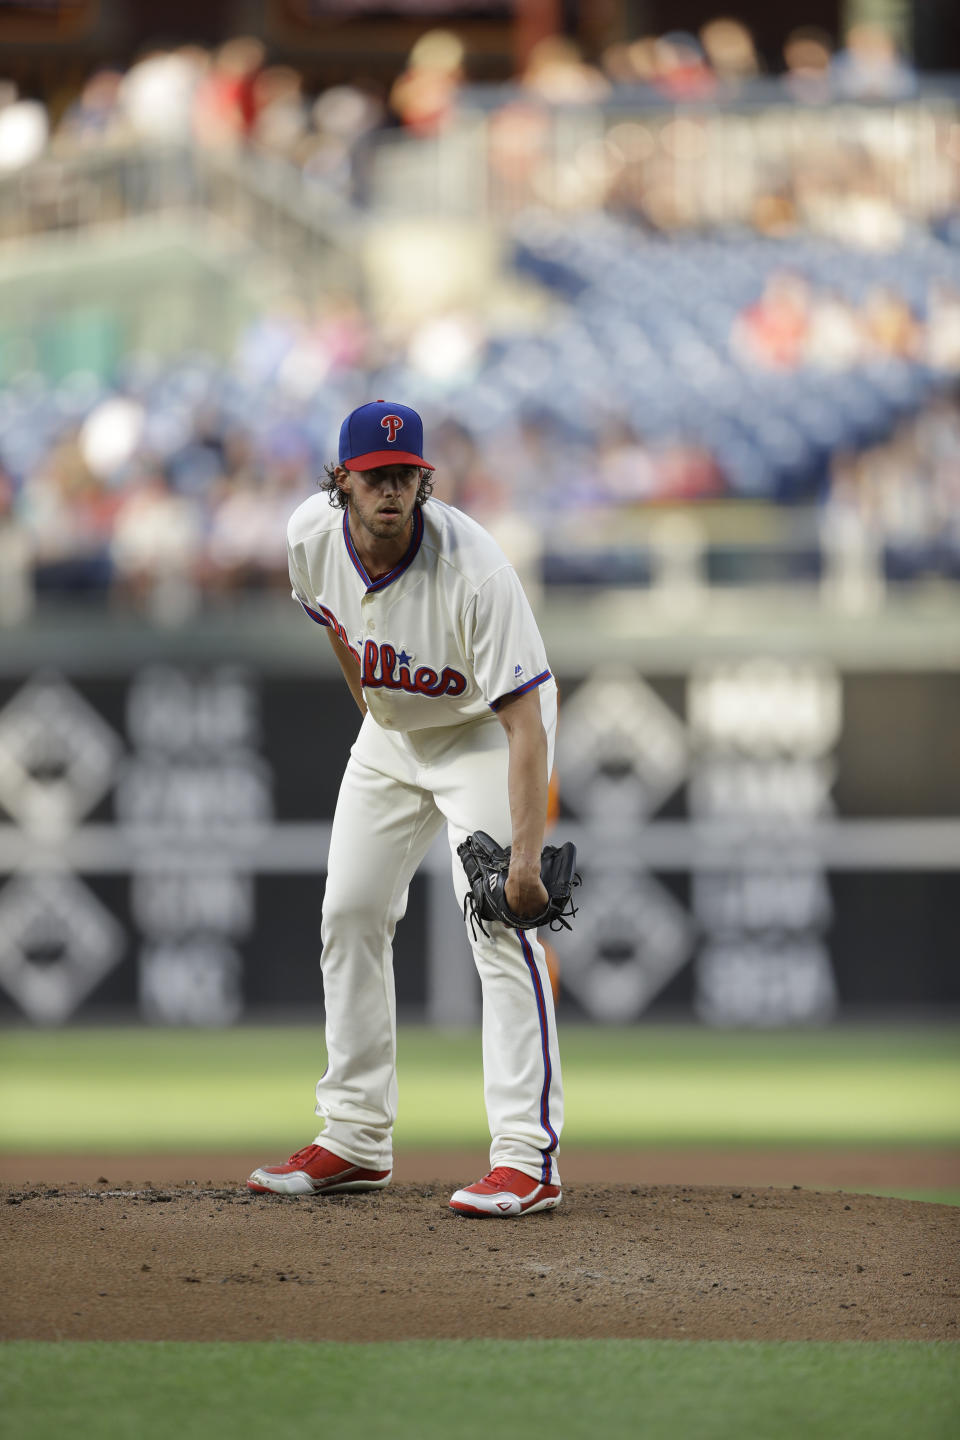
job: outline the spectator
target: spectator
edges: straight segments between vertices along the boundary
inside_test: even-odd
[[[551,36],[539,41],[532,49],[520,80],[523,88],[533,96],[552,105],[574,105],[597,103],[609,93],[609,84],[600,70],[584,62],[578,46],[572,40],[559,36]]]
[[[78,147],[86,148],[112,141],[123,136],[128,127],[121,102],[123,74],[112,70],[99,70],[86,82],[78,98],[68,107],[58,128],[58,138]]]
[[[409,363],[415,372],[443,388],[450,388],[467,383],[474,377],[479,366],[483,336],[474,319],[467,313],[451,313],[432,317],[416,327],[408,342],[407,351]]]
[[[941,570],[960,575],[960,405],[955,394],[936,397],[916,418],[902,423],[889,440],[849,457],[837,457],[832,468],[831,486],[823,512],[824,544],[851,534],[868,538],[872,547],[885,553],[887,570],[892,579],[907,579]]]
[[[17,506],[30,540],[38,588],[72,591],[105,590],[110,584],[112,569],[109,556],[110,538],[119,499],[117,492],[108,488],[91,470],[85,460],[77,434],[69,434],[60,439],[37,470],[28,477]]]
[[[721,496],[725,489],[724,480],[717,462],[704,446],[691,442],[685,443],[676,442],[667,446],[658,458],[656,497],[662,500],[689,501]]]
[[[158,467],[145,467],[142,474],[123,499],[117,514],[111,545],[111,557],[121,586],[133,600],[148,609],[159,619],[179,619],[195,605],[195,580],[201,556],[202,538],[201,516],[196,506],[189,500],[172,492],[166,477]]]
[[[642,78],[638,73],[632,53],[632,44],[620,41],[611,44],[605,48],[600,58],[600,70],[614,87],[633,87],[640,83]]]
[[[303,303],[291,294],[279,298],[272,307],[257,315],[240,337],[234,364],[242,383],[255,387],[273,384],[284,363],[300,341],[306,325]]]
[[[306,157],[306,138],[310,116],[302,92],[302,77],[292,66],[269,66],[254,77],[253,85],[251,138],[260,149],[300,162]]]
[[[209,564],[208,575],[215,589],[259,588],[270,574],[283,573],[285,556],[280,538],[285,534],[285,523],[301,496],[294,500],[287,515],[283,519],[275,513],[270,494],[260,487],[254,474],[241,471],[229,481],[213,513],[206,549]]]
[[[318,132],[339,137],[349,144],[354,143],[370,133],[383,123],[385,110],[382,99],[371,91],[356,85],[335,85],[324,91],[315,101],[312,111],[313,122]]]
[[[709,98],[715,94],[717,87],[716,77],[707,62],[703,49],[695,36],[686,32],[674,31],[661,37],[655,42],[654,57],[655,67],[654,86],[662,93],[676,100]]]
[[[930,475],[930,502],[935,519],[935,532],[949,552],[954,575],[960,576],[960,405],[957,394],[938,396],[916,420],[915,437],[917,451]]]
[[[254,130],[257,116],[256,79],[263,63],[265,51],[261,41],[251,37],[237,37],[226,42],[215,52],[212,63],[197,88],[194,115],[195,134],[200,144],[214,148],[234,148],[246,141]]]
[[[140,139],[155,143],[174,143],[188,141],[192,133],[196,94],[209,65],[209,56],[197,47],[186,46],[172,52],[158,51],[149,53],[135,63],[123,78],[119,91],[119,100],[131,128]]]
[[[960,374],[960,289],[941,282],[931,285],[928,301],[928,317],[924,353],[927,364],[936,371],[955,375]]]
[[[346,199],[361,202],[366,198],[367,168],[366,138],[384,122],[386,111],[382,98],[373,92],[356,86],[341,85],[329,88],[314,102],[311,113],[313,129],[304,140],[303,170],[306,178],[317,180]]]
[[[114,483],[137,452],[144,432],[145,412],[140,403],[124,396],[115,395],[99,402],[86,417],[79,432],[79,446],[84,463],[91,473],[108,483]]]
[[[851,369],[864,357],[864,338],[859,318],[853,306],[834,290],[816,294],[811,301],[804,347],[804,359],[810,365],[828,370],[845,371]]]
[[[749,363],[772,370],[794,370],[802,363],[809,330],[811,297],[808,284],[801,276],[778,271],[770,277],[759,300],[745,309],[736,323],[733,338],[734,347]]]
[[[599,488],[604,498],[613,503],[635,503],[648,500],[656,494],[658,487],[657,467],[653,456],[629,426],[622,424],[613,427],[600,446],[597,461]]]
[[[226,448],[231,438],[222,436],[218,418],[214,413],[201,411],[194,420],[191,434],[184,444],[176,447],[168,457],[166,469],[167,477],[173,490],[177,493],[202,503],[205,496],[213,492],[226,471]]]
[[[657,39],[653,36],[645,36],[631,42],[627,47],[628,59],[638,83],[653,87],[658,72]]]
[[[446,125],[453,112],[458,91],[463,79],[464,46],[457,36],[446,30],[433,30],[421,37],[411,51],[406,68],[393,85],[390,94],[390,106],[404,127],[413,134],[424,136],[435,134]]]
[[[752,35],[746,26],[734,18],[723,17],[712,20],[701,28],[699,37],[705,56],[717,79],[718,93],[726,97],[737,96],[759,73],[759,63]]]
[[[799,104],[814,105],[826,103],[832,97],[832,84],[831,65],[832,45],[828,34],[814,27],[801,27],[790,32],[784,45],[783,55],[786,67],[782,82],[791,99]]]
[[[14,504],[15,488],[13,478],[0,461],[0,629],[19,623],[30,613],[32,599],[32,577],[33,557],[27,533],[17,521]]]
[[[857,24],[849,30],[845,49],[838,53],[833,61],[832,70],[835,91],[841,98],[859,100],[898,100],[910,96],[916,90],[916,74],[898,53],[892,34],[883,26],[875,24]]]
[[[870,289],[863,307],[863,324],[867,349],[877,355],[909,360],[916,358],[919,347],[918,327],[911,311],[903,296],[891,287],[878,286]]]
[[[488,155],[496,202],[512,214],[538,198],[538,183],[545,156],[549,151],[551,140],[551,121],[543,106],[525,98],[508,104],[491,114],[488,124]]]
[[[18,99],[16,87],[11,82],[3,82],[0,92],[0,173],[16,171],[32,163],[40,157],[46,147],[49,135],[49,121],[45,107],[39,101]]]

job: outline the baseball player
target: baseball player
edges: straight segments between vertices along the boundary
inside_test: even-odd
[[[539,874],[555,733],[557,691],[535,621],[516,574],[492,538],[468,516],[430,497],[433,466],[423,458],[422,418],[408,406],[377,400],[353,410],[340,427],[339,464],[326,466],[327,482],[294,513],[288,528],[288,550],[294,597],[326,632],[363,719],[343,777],[332,828],[321,932],[328,1066],[316,1088],[316,1114],[324,1119],[320,1135],[285,1163],[257,1168],[247,1182],[252,1191],[299,1195],[385,1188],[392,1175],[392,1133],[397,1107],[395,998],[391,938],[406,908],[409,883],[438,831],[446,824],[457,900],[462,906],[467,887],[456,846],[478,828],[513,848],[505,895],[516,916],[538,916],[548,898]],[[452,1195],[451,1208],[465,1216],[515,1216],[556,1208],[562,1197],[556,1157],[562,1125],[561,1073],[550,979],[537,932],[494,924],[473,929],[470,940],[482,987],[484,1087],[491,1141],[489,1174]]]

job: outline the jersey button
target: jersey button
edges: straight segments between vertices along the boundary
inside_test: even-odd
[[[376,628],[375,622],[371,620],[367,622],[367,628],[369,632],[374,632]]]

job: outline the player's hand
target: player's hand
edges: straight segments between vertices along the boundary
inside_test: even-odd
[[[490,938],[484,922],[498,923],[517,930],[537,929],[549,924],[551,929],[572,928],[570,922],[577,912],[571,893],[581,880],[575,869],[577,851],[571,841],[561,846],[544,846],[538,855],[502,847],[486,832],[474,831],[457,848],[469,887],[463,901],[464,918],[470,920],[472,940],[476,939],[476,929]]]
[[[549,895],[541,880],[539,870],[535,869],[516,871],[511,867],[505,886],[504,893],[508,904],[517,916],[540,915],[549,903]]]

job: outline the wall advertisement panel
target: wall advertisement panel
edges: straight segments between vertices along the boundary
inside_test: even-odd
[[[866,1012],[938,1011],[960,1003],[955,931],[960,877],[960,674],[841,672],[822,662],[757,657],[697,664],[685,676],[645,674],[628,665],[560,676],[563,699],[558,757],[562,834],[578,842],[584,882],[577,928],[555,938],[562,1016],[613,1022],[666,1013],[720,1027],[817,1024]],[[216,1025],[321,1012],[319,922],[329,825],[357,715],[338,678],[173,659],[100,675],[59,669],[0,678],[0,1019],[46,1025],[112,1017],[156,1024]],[[395,949],[400,1013],[441,1023],[466,1023],[478,1017],[479,993],[450,881],[446,846],[438,843],[416,879]]]

